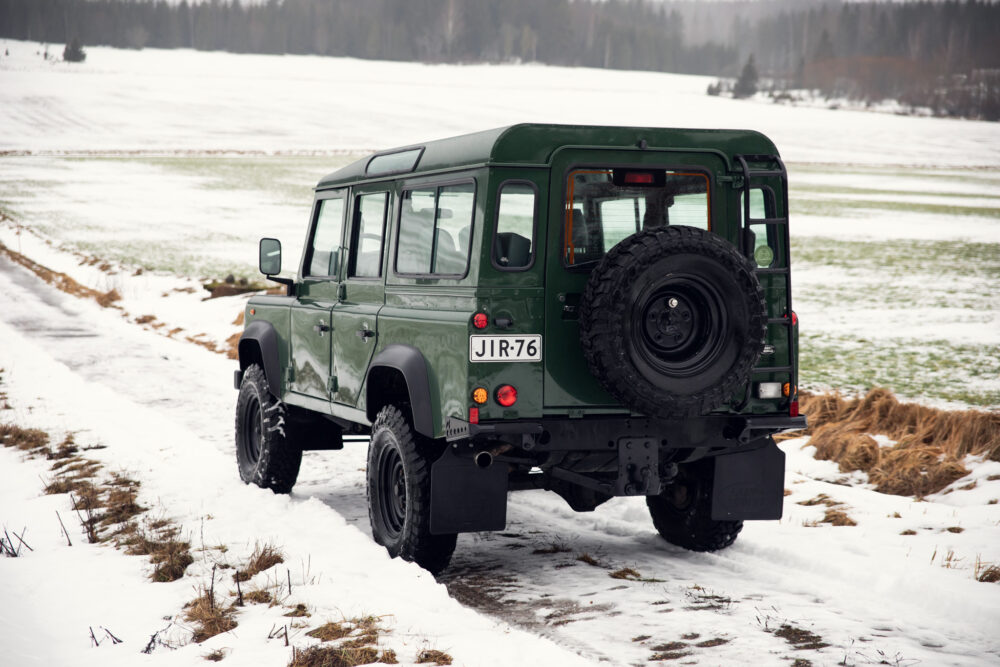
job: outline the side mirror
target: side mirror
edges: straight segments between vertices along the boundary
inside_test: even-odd
[[[279,274],[281,270],[281,244],[279,240],[271,238],[262,238],[259,243],[259,269],[261,273],[267,276],[271,276]]]

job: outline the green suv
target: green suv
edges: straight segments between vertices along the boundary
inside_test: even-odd
[[[771,435],[806,426],[797,404],[797,320],[791,302],[786,170],[772,142],[758,132],[523,124],[373,154],[323,178],[317,186],[303,256],[295,279],[281,277],[281,246],[274,238],[260,242],[260,270],[287,288],[284,296],[256,296],[247,303],[237,374],[236,449],[241,479],[283,494],[293,489],[304,450],[339,449],[352,441],[368,441],[367,494],[373,538],[390,552],[436,573],[448,565],[460,532],[503,530],[510,490],[551,489],[577,511],[591,511],[614,496],[645,496],[654,525],[666,541],[694,551],[718,550],[734,542],[744,520],[781,518],[785,459]]]

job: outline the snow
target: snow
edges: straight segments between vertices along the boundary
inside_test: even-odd
[[[86,455],[141,479],[140,502],[179,522],[198,553],[186,577],[169,585],[147,583],[148,561],[84,542],[67,497],[40,494],[49,465],[0,448],[0,528],[21,531],[35,551],[1,561],[0,645],[9,664],[199,664],[210,649],[225,648],[225,664],[286,664],[292,649],[268,634],[285,622],[283,607],[246,606],[236,629],[198,645],[188,644],[181,609],[208,580],[213,562],[245,560],[257,542],[271,541],[286,553],[285,571],[257,576],[293,579],[289,603],[306,603],[313,615],[291,631],[292,645],[305,646],[307,628],[359,614],[385,615],[383,644],[411,663],[420,647],[438,648],[467,665],[647,663],[661,643],[684,642],[685,660],[707,665],[784,664],[800,656],[816,664],[997,664],[1000,603],[996,586],[975,581],[975,562],[999,562],[1000,463],[968,459],[971,474],[923,502],[875,493],[863,474],[845,475],[800,439],[782,443],[788,459],[786,514],[780,522],[749,522],[735,546],[716,554],[693,554],[666,544],[655,534],[642,499],[615,499],[590,514],[575,514],[553,493],[513,493],[504,533],[461,535],[453,564],[437,581],[414,565],[392,560],[371,539],[364,493],[365,443],[350,444],[341,452],[307,452],[299,482],[289,497],[240,484],[232,451],[233,363],[185,340],[187,336],[220,343],[240,328],[232,323],[247,297],[206,300],[201,279],[251,271],[258,237],[275,234],[284,244],[286,270],[300,254],[312,183],[356,153],[524,121],[755,128],[773,137],[790,166],[794,238],[805,248],[875,247],[880,243],[969,244],[988,248],[1000,244],[1000,125],[764,104],[707,97],[707,77],[528,66],[436,66],[324,58],[91,48],[83,66],[43,61],[28,42],[0,42],[12,55],[0,59],[0,212],[0,243],[95,290],[121,293],[116,309],[64,295],[0,256],[0,386],[14,410],[0,412],[0,422],[45,428],[56,440],[71,431],[82,446],[103,445]],[[990,351],[1000,344],[1000,279],[993,264],[893,268],[876,262],[860,267],[821,259],[795,265],[796,297],[804,335],[908,349],[982,348],[982,357],[956,368],[905,371],[929,383],[949,374],[984,392],[1000,390],[1000,380],[974,373],[997,363]],[[799,505],[821,494],[840,502],[857,527],[815,526],[827,507]],[[772,632],[786,623],[817,634],[829,647],[799,651]],[[900,296],[883,308],[867,300],[889,270]],[[178,647],[139,654],[152,634],[166,627]],[[125,642],[91,647],[89,629],[108,629]],[[607,575],[628,566],[648,581],[618,580]],[[66,546],[54,511],[66,522],[74,546]],[[462,599],[463,585],[478,601],[460,605],[445,588]],[[958,207],[946,217],[923,206]],[[822,206],[861,205],[827,215]],[[599,561],[594,567],[576,559],[584,553]]]
[[[0,139],[0,150],[42,152],[155,150],[282,151],[368,150],[408,144],[520,122],[549,122],[670,127],[751,127],[771,136],[789,161],[852,163],[994,166],[1000,162],[1000,127],[996,124],[746,102],[705,95],[711,77],[526,65],[433,65],[305,56],[264,56],[178,50],[125,51],[93,46],[83,64],[42,61],[37,44],[0,40],[12,55],[0,59],[0,125],[7,130]]]

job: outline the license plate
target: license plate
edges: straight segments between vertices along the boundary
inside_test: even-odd
[[[469,340],[469,358],[471,362],[529,362],[541,360],[541,351],[542,335],[518,335],[506,336],[472,335]]]

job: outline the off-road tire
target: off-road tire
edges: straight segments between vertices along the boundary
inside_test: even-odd
[[[745,387],[764,347],[767,317],[763,291],[750,263],[734,246],[712,232],[685,226],[668,226],[651,229],[630,236],[611,249],[591,274],[580,307],[580,341],[590,371],[611,395],[627,407],[644,414],[668,419],[698,416],[725,405]]]
[[[455,549],[457,535],[431,535],[430,529],[431,466],[438,450],[433,443],[415,432],[408,418],[401,409],[391,405],[383,408],[378,414],[372,427],[367,466],[367,494],[369,514],[374,540],[386,548],[390,556],[416,563],[433,574],[437,574],[446,568]]]
[[[259,365],[253,364],[246,369],[241,384],[236,410],[235,435],[237,459],[241,479],[246,483],[269,489],[276,493],[289,493],[295,484],[301,463],[302,451],[293,441],[288,430],[286,407],[283,403],[270,394],[265,374]]]
[[[695,463],[681,466],[676,479],[657,496],[647,496],[646,501],[654,526],[665,541],[692,551],[707,552],[722,550],[734,543],[743,527],[743,521],[711,520],[712,480],[714,465],[714,459],[704,459]]]

